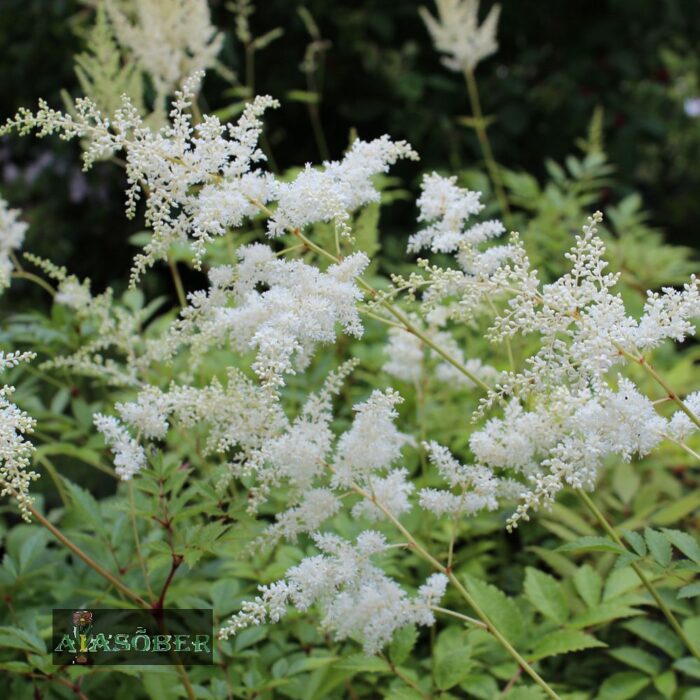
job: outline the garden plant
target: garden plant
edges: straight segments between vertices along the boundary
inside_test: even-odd
[[[602,106],[563,164],[548,159],[544,178],[501,165],[490,140],[500,123],[483,110],[478,73],[498,51],[499,5],[480,8],[477,0],[440,0],[419,10],[424,32],[414,40],[433,46],[445,66],[443,80],[461,83],[470,113],[459,122],[473,134],[481,156],[467,170],[425,169],[413,145],[390,134],[368,139],[353,130],[342,153],[329,152],[321,111],[324,62],[333,49],[305,7],[299,13],[312,38],[301,65],[307,88],[292,95],[304,104],[317,149],[296,167],[279,171],[265,126],[270,114],[285,121],[285,98],[268,96],[255,75],[255,55],[285,40],[280,29],[252,35],[250,2],[231,3],[246,70],[235,74],[220,58],[224,39],[205,0],[98,0],[89,3],[75,70],[83,94],[22,108],[2,126],[3,148],[39,136],[48,151],[62,139],[79,143],[85,172],[112,167],[124,180],[125,215],[113,228],[137,221],[141,230],[121,238],[134,252],[128,281],[104,290],[25,245],[26,215],[9,201],[0,201],[0,285],[6,298],[0,329],[0,488],[2,492],[0,590],[0,687],[7,698],[229,698],[552,699],[700,698],[700,347],[694,338],[700,305],[693,250],[670,244],[649,224],[638,192],[610,199],[616,173],[605,152]],[[51,608],[101,608],[213,608],[216,640],[213,665],[57,667],[51,662]],[[381,231],[395,206],[411,209],[412,223],[399,242]],[[202,91],[211,76],[227,84],[228,108],[210,111]]]

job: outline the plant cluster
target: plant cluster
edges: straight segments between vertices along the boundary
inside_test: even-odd
[[[19,698],[47,691],[84,697],[226,697],[555,698],[696,698],[700,666],[700,550],[697,539],[700,396],[692,339],[700,312],[700,286],[687,251],[669,246],[647,225],[634,194],[601,214],[596,198],[612,173],[603,151],[600,114],[564,167],[550,162],[548,183],[497,164],[479,99],[476,67],[497,49],[498,7],[479,25],[477,0],[440,0],[437,17],[423,10],[427,28],[450,70],[463,72],[486,173],[463,179],[433,171],[423,175],[415,226],[406,239],[406,261],[385,275],[378,250],[381,210],[402,194],[390,169],[420,157],[406,141],[353,137],[342,157],[281,174],[272,167],[262,118],[280,103],[271,96],[244,96],[235,122],[202,112],[199,96],[205,69],[218,69],[219,36],[203,0],[106,1],[97,7],[89,52],[77,60],[84,95],[60,110],[44,102],[9,119],[1,132],[80,140],[85,171],[106,160],[124,169],[126,216],[144,218],[126,294],[93,290],[91,282],[22,249],[25,227],[18,212],[0,204],[0,285],[37,283],[51,299],[49,308],[11,315],[2,331],[9,348],[0,359],[16,386],[0,389],[0,487],[10,497],[0,578],[3,597],[0,662]],[[108,605],[214,607],[218,637],[215,666],[156,673],[137,669],[53,669],[46,648],[46,600],[77,609]],[[171,273],[175,300],[146,296],[143,281],[159,265]],[[237,2],[238,33],[249,41],[249,2]],[[185,288],[183,267],[199,272],[199,289]],[[639,262],[646,253],[656,260],[652,271]],[[477,190],[476,180],[494,195],[491,203]],[[115,696],[110,675],[123,674]]]

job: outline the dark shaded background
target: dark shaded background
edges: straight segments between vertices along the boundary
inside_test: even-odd
[[[696,246],[700,212],[700,118],[693,119],[683,112],[684,95],[700,94],[697,83],[700,40],[700,6],[696,0],[609,0],[592,3],[584,0],[505,0],[499,30],[500,51],[476,69],[485,111],[497,118],[490,131],[497,159],[503,164],[542,176],[545,157],[561,160],[584,133],[596,105],[604,107],[605,141],[620,186],[605,197],[615,200],[629,189],[640,189],[656,223],[673,241]],[[470,113],[462,77],[443,68],[417,12],[418,0],[318,0],[304,3],[331,44],[326,56],[321,117],[332,157],[340,156],[354,127],[364,139],[384,133],[409,140],[422,155],[422,165],[405,164],[396,171],[414,188],[420,171],[430,168],[457,169],[480,165],[475,136],[454,118]],[[31,224],[29,248],[93,279],[96,288],[126,276],[133,250],[124,243],[129,234],[140,229],[138,222],[127,222],[123,214],[122,175],[114,166],[101,164],[85,177],[80,171],[79,145],[12,136],[0,142],[0,189],[13,206],[21,207]],[[34,107],[39,96],[60,107],[60,89],[78,93],[71,57],[83,47],[76,29],[90,23],[90,10],[71,0],[2,0],[0,7],[0,118],[6,119],[20,106]],[[284,107],[269,117],[268,138],[280,169],[320,159],[306,105],[288,98],[289,89],[306,89],[300,65],[310,38],[293,0],[264,0],[250,20],[255,35],[283,26],[285,35],[256,56],[256,90],[282,99]],[[242,75],[242,48],[234,36],[234,17],[221,0],[212,0],[214,21],[227,35],[221,60]],[[413,231],[415,211],[406,205],[386,220],[385,235],[406,237]],[[235,98],[222,94],[227,85],[216,76],[208,77],[204,97],[211,109],[226,108]]]

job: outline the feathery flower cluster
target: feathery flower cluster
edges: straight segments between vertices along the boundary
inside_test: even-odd
[[[418,160],[417,153],[404,141],[393,142],[385,135],[370,142],[355,140],[341,161],[324,162],[323,169],[316,169],[308,165],[291,183],[277,182],[275,197],[279,206],[268,224],[269,234],[274,237],[283,234],[285,230],[302,229],[308,224],[316,222],[333,222],[340,233],[348,236],[350,232],[349,217],[351,212],[366,204],[379,200],[379,194],[372,182],[372,176],[389,171],[390,165],[403,158]]]
[[[124,481],[129,480],[146,466],[147,461],[145,452],[136,440],[132,438],[124,426],[120,424],[118,420],[112,416],[107,416],[97,413],[94,417],[95,427],[102,433],[114,456],[116,474]]]
[[[142,192],[147,192],[145,221],[153,230],[152,238],[135,260],[131,284],[158,259],[165,259],[173,242],[190,240],[196,265],[200,263],[207,242],[259,212],[259,203],[268,202],[272,179],[259,171],[251,172],[252,165],[265,158],[257,143],[263,125],[260,118],[265,110],[279,104],[270,97],[258,97],[248,104],[236,124],[222,125],[216,117],[208,116],[194,127],[189,110],[203,74],[199,73],[185,81],[181,91],[176,92],[169,123],[155,132],[145,125],[138,111],[125,96],[121,108],[111,117],[101,114],[96,105],[87,99],[76,100],[74,116],[55,111],[41,100],[36,115],[24,108],[2,128],[4,132],[14,128],[25,134],[35,129],[40,137],[58,133],[65,139],[82,138],[88,140],[83,156],[86,170],[96,161],[119,151],[125,154],[127,175],[130,186],[127,192],[127,216],[134,216]]]
[[[419,11],[433,40],[436,50],[445,55],[442,60],[445,66],[454,71],[474,70],[478,63],[498,50],[496,34],[501,5],[494,5],[482,24],[478,25],[479,0],[436,0],[438,18],[431,15],[426,8],[421,7]]]
[[[25,234],[28,226],[18,218],[20,213],[19,210],[9,208],[7,203],[4,199],[0,198],[0,293],[5,288],[9,286],[12,272],[14,266],[10,255],[12,252],[20,249],[24,241]]]
[[[438,603],[444,594],[448,580],[444,574],[433,574],[412,598],[394,581],[372,562],[372,557],[387,551],[387,544],[382,534],[372,531],[363,531],[354,544],[334,535],[315,535],[314,540],[321,554],[307,558],[287,572],[285,579],[259,588],[261,595],[253,601],[247,602],[240,613],[234,616],[220,631],[220,637],[224,639],[251,625],[258,625],[269,621],[276,622],[286,614],[288,604],[303,612],[314,604],[319,604],[323,611],[322,627],[333,633],[337,640],[352,638],[361,640],[366,654],[374,654],[389,642],[394,632],[407,624],[430,626],[435,623],[432,608]]]
[[[34,446],[23,436],[32,432],[35,424],[35,420],[9,400],[15,388],[11,386],[5,385],[0,388],[0,496],[11,495],[17,500],[22,517],[28,522],[31,520],[29,508],[33,500],[29,495],[29,488],[31,481],[38,479],[40,474],[28,469]],[[6,353],[0,351],[0,373],[34,357],[34,353],[22,353],[18,352]]]
[[[364,331],[356,304],[363,298],[355,280],[370,262],[365,253],[354,253],[323,271],[300,260],[285,260],[277,257],[271,248],[263,243],[240,247],[237,252],[239,263],[236,267],[224,266],[210,269],[210,289],[189,295],[189,307],[183,310],[179,321],[172,326],[167,337],[152,344],[150,356],[155,359],[165,359],[172,356],[182,344],[188,344],[200,357],[208,348],[229,345],[243,353],[253,350],[257,355],[252,367],[265,386],[280,387],[284,384],[284,376],[306,367],[317,344],[335,341],[337,323],[349,334],[360,337]]]
[[[223,43],[223,34],[217,32],[211,23],[209,4],[204,0],[106,0],[105,5],[119,43],[130,50],[143,71],[151,77],[159,100],[164,100],[188,76],[213,66]]]
[[[470,448],[479,462],[494,471],[504,470],[522,476],[525,485],[521,490],[522,503],[508,522],[512,528],[520,519],[529,520],[528,511],[551,505],[558,492],[566,486],[589,489],[594,488],[599,471],[607,458],[614,457],[628,461],[635,455],[644,456],[659,444],[668,430],[667,421],[657,413],[649,399],[640,394],[631,380],[619,377],[618,388],[614,390],[606,386],[595,391],[591,388],[575,390],[567,387],[560,387],[538,397],[533,409],[525,410],[517,399],[513,399],[506,405],[503,418],[493,418],[470,436]]]
[[[431,462],[437,469],[440,475],[448,484],[450,490],[426,488],[421,490],[419,495],[421,507],[434,513],[438,516],[449,514],[453,516],[471,515],[482,510],[496,510],[500,500],[518,498],[523,490],[519,483],[511,479],[496,477],[492,469],[478,465],[465,466],[459,463],[446,448],[433,441],[425,444]]]
[[[661,293],[649,292],[640,320],[628,316],[621,296],[613,291],[619,277],[606,271],[605,247],[596,230],[603,217],[596,212],[567,254],[572,269],[551,284],[541,284],[516,234],[509,243],[480,250],[480,246],[503,229],[490,222],[463,230],[464,222],[480,210],[477,196],[434,174],[424,178],[420,219],[430,226],[411,237],[410,250],[428,246],[435,252],[453,252],[461,269],[444,269],[422,263],[428,277],[415,276],[410,282],[411,289],[424,288],[422,299],[428,317],[467,319],[501,301],[505,309],[497,312],[486,336],[497,343],[521,335],[539,335],[539,346],[519,372],[503,372],[483,402],[479,414],[498,402],[505,402],[505,417],[492,419],[470,437],[470,445],[479,469],[507,471],[523,479],[519,491],[520,505],[508,525],[512,527],[532,509],[549,506],[563,486],[592,489],[604,459],[613,456],[624,459],[649,453],[666,435],[683,437],[693,426],[685,413],[678,413],[669,424],[627,378],[618,378],[616,390],[610,386],[610,370],[624,359],[624,352],[637,357],[669,338],[678,342],[695,332],[694,318],[700,316],[700,288],[695,276],[680,290],[665,288]],[[445,513],[456,507],[456,495],[420,494],[423,506]],[[517,485],[506,486],[508,498],[519,494]],[[528,398],[532,407],[526,411],[521,402]]]
[[[427,347],[420,338],[402,328],[391,327],[388,332],[388,339],[384,351],[388,359],[383,366],[384,371],[400,380],[415,384],[426,376],[425,350],[429,358],[437,362],[434,373],[437,379],[445,383],[472,388],[475,384],[454,366],[445,361],[431,348]],[[467,369],[471,374],[489,385],[495,385],[501,372],[484,363],[478,358],[465,359],[460,346],[448,331],[440,330],[434,325],[424,326],[417,318],[411,317],[411,323],[418,328],[433,342],[447,352],[453,358]]]

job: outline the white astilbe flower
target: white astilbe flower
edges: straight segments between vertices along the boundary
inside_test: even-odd
[[[442,60],[445,66],[454,71],[473,70],[480,61],[497,51],[496,33],[500,9],[500,5],[494,5],[482,24],[478,25],[479,0],[436,0],[438,18],[433,17],[426,8],[421,7],[419,11],[426,25],[437,50],[445,55]]]
[[[14,265],[10,254],[20,249],[23,243],[28,225],[19,219],[20,211],[15,209],[10,209],[6,201],[0,197],[0,291],[9,286]]]
[[[388,358],[381,369],[387,373],[403,381],[416,384],[424,377],[424,361],[425,345],[420,338],[402,328],[391,326],[388,332],[388,340],[383,352]]]
[[[0,387],[0,496],[10,495],[17,500],[22,518],[28,522],[31,520],[29,508],[34,499],[29,495],[29,488],[32,481],[39,478],[39,474],[28,469],[34,446],[23,436],[32,432],[35,424],[34,419],[15,405],[10,399],[14,391],[14,387],[6,385]],[[34,357],[33,353],[23,353],[17,352],[7,353],[0,351],[0,373]]]
[[[337,496],[328,488],[316,488],[305,491],[299,504],[276,515],[275,523],[266,529],[261,537],[256,541],[256,545],[269,547],[276,544],[278,540],[283,538],[294,543],[301,534],[317,531],[324,522],[334,516],[340,509],[341,503]]]
[[[434,513],[439,517],[446,514],[457,515],[471,515],[483,510],[495,510],[499,505],[499,498],[513,498],[523,490],[514,480],[497,478],[491,469],[478,465],[464,466],[456,460],[446,448],[435,442],[430,442],[425,444],[430,461],[437,469],[440,475],[447,483],[450,490],[445,490],[428,488],[420,490],[419,499],[421,507]]]
[[[90,289],[90,280],[85,279],[82,283],[76,276],[72,275],[61,280],[54,298],[54,302],[68,307],[76,311],[87,311],[93,300]]]
[[[651,401],[639,393],[634,384],[626,378],[619,378],[617,390],[606,387],[594,391],[590,387],[573,393],[569,388],[561,387],[539,398],[534,408],[526,412],[515,398],[508,404],[504,417],[490,419],[482,429],[473,433],[470,439],[470,448],[479,462],[494,470],[508,470],[523,476],[522,502],[508,524],[511,528],[521,519],[528,519],[530,510],[550,506],[559,491],[566,486],[588,489],[594,488],[599,471],[607,457],[614,457],[628,461],[635,455],[643,457],[658,445],[668,430],[667,421],[657,413]]]
[[[429,225],[409,238],[408,252],[414,253],[428,247],[432,252],[455,253],[463,243],[475,246],[504,232],[504,226],[499,221],[489,221],[477,223],[464,231],[464,223],[483,210],[484,206],[481,202],[481,193],[461,188],[456,185],[456,176],[447,178],[434,173],[424,175],[421,185],[421,194],[417,201],[419,209],[418,221]]]
[[[127,430],[115,417],[95,413],[94,423],[98,431],[102,434],[114,457],[115,471],[122,480],[127,481],[146,466],[147,461],[145,451],[137,441],[131,436]]]
[[[145,439],[161,439],[166,436],[169,426],[167,418],[172,409],[171,396],[165,397],[156,387],[148,387],[138,395],[136,402],[117,403],[115,407],[124,423],[139,431]]]
[[[350,230],[348,223],[350,213],[367,203],[379,201],[380,195],[372,180],[373,176],[387,171],[400,158],[418,159],[417,155],[406,141],[393,142],[385,135],[370,142],[355,140],[342,160],[325,162],[320,170],[308,165],[291,183],[278,182],[276,196],[278,203],[277,209],[268,223],[268,231],[271,236],[278,236],[288,230],[301,229],[311,223],[332,221],[341,234],[349,234]]]
[[[119,43],[130,50],[143,71],[151,77],[159,99],[162,100],[189,75],[213,66],[223,43],[223,34],[217,32],[211,21],[208,1],[204,0],[106,0],[106,7]]]
[[[385,391],[375,390],[367,401],[353,407],[356,414],[351,428],[339,438],[333,462],[334,477],[333,485],[348,487],[356,483],[365,484],[372,475],[390,467],[400,456],[401,448],[410,441],[409,437],[399,432],[394,422],[398,415],[394,407],[403,401],[400,395],[391,389]]]
[[[388,546],[381,533],[366,531],[359,535],[355,545],[335,535],[316,535],[314,539],[322,554],[305,559],[287,572],[285,579],[266,586],[259,586],[260,596],[244,604],[240,613],[234,616],[218,633],[224,639],[251,625],[278,621],[286,614],[287,606],[291,605],[304,613],[313,605],[319,605],[323,613],[321,627],[332,633],[337,640],[352,638],[361,641],[365,654],[374,654],[387,644],[398,629],[410,623],[429,626],[435,623],[431,607],[438,604],[446,589],[447,577],[441,574],[432,575],[413,598],[373,563],[372,557],[385,551]]]
[[[229,338],[234,346],[241,350],[252,348],[258,353],[252,368],[264,382],[282,384],[282,375],[294,372],[294,358],[298,369],[306,367],[315,343],[335,342],[336,324],[340,324],[346,333],[360,337],[364,331],[356,304],[363,296],[355,281],[370,262],[365,253],[355,253],[322,271],[299,260],[288,261],[277,258],[269,247],[257,244],[239,249],[240,266],[234,289],[237,307],[217,309],[213,322],[230,333]],[[259,292],[255,287],[262,284],[269,288]],[[250,264],[251,257],[256,264]]]
[[[389,471],[385,477],[371,477],[367,480],[369,492],[373,500],[362,499],[352,508],[352,515],[357,518],[364,517],[372,521],[377,521],[386,517],[385,510],[397,518],[402,514],[409,511],[411,507],[409,497],[415,489],[414,485],[408,481],[409,474],[407,470],[402,468]],[[382,508],[378,507],[377,503],[381,504]]]
[[[155,131],[145,125],[138,111],[126,96],[122,100],[122,107],[110,116],[101,114],[96,105],[88,99],[76,99],[74,116],[53,110],[42,100],[36,114],[22,108],[3,128],[2,133],[15,129],[25,134],[35,129],[40,137],[58,133],[67,139],[79,137],[87,143],[83,158],[86,170],[96,161],[120,151],[124,151],[129,188],[127,194],[127,215],[133,218],[142,193],[147,193],[145,212],[146,224],[154,230],[152,238],[135,260],[131,281],[134,285],[139,276],[158,259],[165,259],[171,244],[190,241],[195,265],[199,266],[207,243],[227,230],[241,225],[244,219],[259,214],[259,206],[269,200],[275,189],[274,179],[270,175],[252,168],[265,157],[257,143],[263,126],[260,118],[265,110],[279,104],[269,96],[257,97],[248,103],[236,124],[222,125],[216,117],[208,115],[198,124],[193,126],[190,107],[202,75],[198,73],[184,83],[182,89],[176,93],[168,124]]]
[[[171,359],[182,345],[189,345],[195,365],[211,348],[231,346],[243,353],[254,351],[256,355],[252,367],[264,384],[274,389],[284,385],[284,376],[306,367],[317,344],[334,342],[338,324],[347,333],[359,338],[364,331],[356,304],[363,296],[355,280],[370,262],[364,253],[354,253],[323,271],[300,260],[284,260],[275,255],[268,245],[254,244],[238,248],[239,265],[235,268],[224,266],[210,270],[210,289],[189,294],[189,304],[164,336],[149,344],[148,357],[150,361]]]
[[[680,410],[675,412],[669,421],[668,426],[668,434],[674,439],[680,441],[684,441],[699,428],[689,417],[685,412]],[[694,392],[683,399],[685,406],[696,416],[700,416],[700,392]]]
[[[383,353],[388,357],[382,369],[392,376],[415,385],[425,376],[424,354],[426,350],[429,357],[438,363],[435,369],[435,378],[453,386],[465,386],[471,388],[476,385],[467,376],[453,365],[447,362],[431,348],[427,348],[419,337],[403,328],[392,326],[388,332],[388,341]],[[483,364],[479,358],[465,359],[461,348],[449,332],[422,324],[416,316],[410,316],[411,323],[418,328],[432,341],[468,370],[471,374],[490,386],[494,386],[501,373],[491,366]]]

